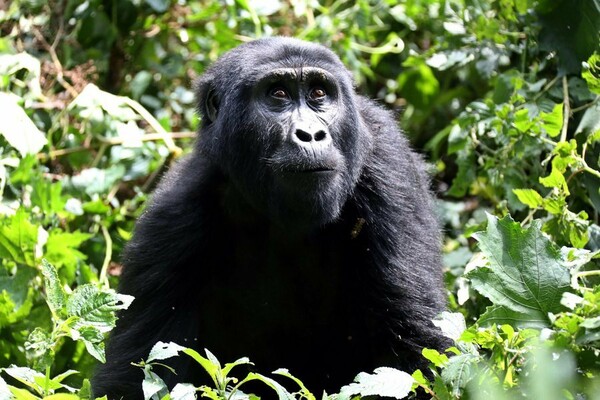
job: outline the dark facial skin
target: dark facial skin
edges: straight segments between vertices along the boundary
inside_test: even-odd
[[[140,399],[143,374],[130,364],[145,358],[156,341],[173,341],[200,351],[207,348],[225,363],[247,355],[263,374],[285,366],[319,397],[323,390],[333,394],[360,372],[386,365],[409,371],[428,365],[421,355],[423,346],[443,351],[449,344],[430,320],[445,308],[445,293],[441,270],[439,233],[424,162],[412,150],[389,112],[355,92],[351,76],[336,55],[323,46],[286,38],[270,38],[247,43],[225,54],[199,78],[197,85],[198,109],[203,121],[194,151],[170,170],[157,189],[123,255],[124,270],[118,290],[137,298],[121,316],[107,346],[107,364],[99,367],[93,384],[96,397],[107,393],[110,398]],[[166,361],[179,373],[175,376],[165,369],[155,370],[171,387],[177,382],[210,383],[186,356]]]

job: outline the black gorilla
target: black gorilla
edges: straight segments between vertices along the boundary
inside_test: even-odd
[[[208,348],[225,362],[248,355],[261,372],[286,367],[317,393],[325,388],[330,394],[351,381],[357,373],[388,364],[408,371],[426,365],[420,354],[422,347],[443,349],[446,341],[430,320],[444,309],[445,299],[440,262],[440,239],[424,164],[420,157],[411,151],[390,113],[354,92],[351,75],[331,51],[322,46],[285,38],[270,38],[244,44],[224,55],[198,80],[197,93],[202,125],[194,152],[171,170],[157,189],[126,250],[120,290],[137,298],[129,309],[122,313],[107,346],[107,363],[99,367],[94,382],[95,394],[135,400],[141,396],[142,371],[129,363],[142,360],[157,341],[173,341],[196,349]],[[204,378],[183,356],[172,360],[178,376],[166,370],[160,372],[170,385],[175,381],[197,381]]]

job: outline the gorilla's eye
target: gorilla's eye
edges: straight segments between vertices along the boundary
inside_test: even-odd
[[[289,98],[289,96],[286,90],[280,87],[276,87],[272,89],[271,88],[270,95],[273,97],[279,99],[285,99]]]
[[[324,89],[323,89],[319,87],[314,87],[316,88],[312,88],[309,94],[309,98],[312,100],[320,100],[327,96],[327,94]]]

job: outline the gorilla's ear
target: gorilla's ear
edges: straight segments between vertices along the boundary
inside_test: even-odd
[[[211,123],[215,121],[217,117],[220,104],[220,100],[217,94],[217,92],[213,84],[213,80],[206,75],[196,81],[195,86],[197,98],[197,110],[206,123]]]
[[[218,97],[214,88],[210,87],[206,93],[204,104],[204,108],[206,116],[210,122],[214,122],[217,117],[220,103]]]

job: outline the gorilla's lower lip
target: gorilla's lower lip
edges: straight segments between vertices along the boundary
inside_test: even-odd
[[[329,168],[316,168],[312,169],[309,169],[299,170],[295,172],[304,173],[324,173],[333,172],[336,170]]]

